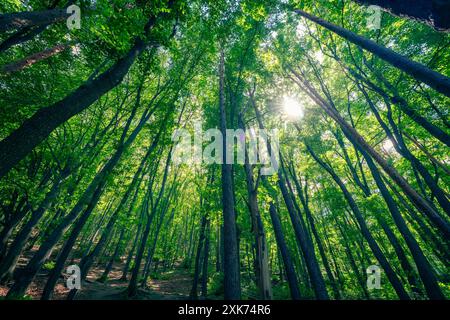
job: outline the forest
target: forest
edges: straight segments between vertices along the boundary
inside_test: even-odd
[[[0,13],[0,300],[446,300],[450,295],[450,0],[1,0]]]

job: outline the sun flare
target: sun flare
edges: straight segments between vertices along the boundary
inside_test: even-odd
[[[297,100],[291,97],[287,96],[286,95],[283,99],[283,109],[285,114],[291,119],[300,119],[304,116],[304,112],[303,107]]]

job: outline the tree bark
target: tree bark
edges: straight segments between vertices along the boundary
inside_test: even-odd
[[[249,162],[247,149],[245,149],[245,161],[244,166],[246,178],[246,182],[248,197],[248,205],[251,217],[252,226],[251,230],[254,236],[254,244],[256,251],[256,259],[255,264],[256,270],[257,286],[259,290],[260,299],[265,300],[272,300],[272,291],[270,271],[268,263],[268,249],[264,227],[261,218],[257,199],[258,187],[255,183],[253,176],[253,171],[252,166]],[[245,125],[241,114],[239,114],[238,119],[240,129],[245,130]]]
[[[370,232],[362,215],[354,199],[342,181],[330,166],[323,162],[314,152],[309,145],[306,145],[308,151],[318,164],[327,171],[338,185],[343,193],[348,203],[354,214],[363,235],[370,247],[374,255],[386,273],[386,275],[394,288],[399,298],[403,300],[409,300],[410,298],[399,279],[397,276]]]
[[[135,265],[133,269],[131,278],[127,289],[127,293],[128,297],[132,297],[137,294],[138,278],[145,249],[154,217],[156,213],[156,209],[160,202],[164,192],[166,183],[171,160],[172,152],[172,148],[171,148],[167,157],[160,189],[157,197],[154,203],[152,203],[149,213],[149,203],[151,195],[152,189],[152,185],[153,184],[149,183],[147,193],[143,200],[142,209],[147,216],[147,220],[146,224],[141,241],[135,260]]]
[[[123,131],[120,143],[115,152],[102,168],[96,175],[71,211],[67,214],[55,228],[29,262],[24,271],[8,292],[8,296],[22,296],[29,285],[42,265],[49,256],[54,247],[61,237],[69,227],[72,222],[75,221],[86,206],[95,201],[94,207],[99,199],[95,197],[97,190],[102,191],[107,182],[107,178],[119,161],[124,152],[132,144],[152,113],[150,106],[142,115],[137,126],[133,130],[125,142],[123,140],[129,128],[129,124],[135,115],[135,111],[139,105],[140,95],[137,95],[136,103]]]
[[[223,141],[222,157],[223,161],[222,168],[222,192],[223,214],[224,238],[224,296],[225,300],[239,300],[241,297],[240,278],[239,253],[237,238],[237,234],[236,219],[234,207],[234,198],[232,186],[232,164],[226,164],[226,154],[227,150],[226,145],[226,132],[227,126],[224,96],[224,55],[223,48],[220,54],[219,73],[219,98],[220,120],[220,128],[222,133]]]
[[[296,213],[291,196],[286,186],[286,181],[284,176],[280,170],[278,172],[278,185],[280,189],[289,214],[296,237],[301,250],[303,252],[304,258],[310,279],[317,299],[324,300],[328,300],[329,298],[324,280],[322,275],[314,252],[314,248],[309,235],[303,227],[299,217]],[[261,115],[252,96],[250,96],[252,105],[253,105],[260,130],[264,128]],[[267,147],[270,153],[272,149],[269,142],[267,142]]]
[[[301,295],[297,280],[297,278],[295,270],[283,233],[280,220],[276,209],[272,201],[270,204],[269,211],[271,218],[277,244],[281,254],[288,283],[292,299],[295,300],[301,300]]]
[[[44,288],[41,300],[49,300],[53,294],[53,290],[59,278],[64,267],[64,265],[75,243],[77,238],[96,205],[101,195],[101,188],[98,188],[95,193],[93,199],[87,208],[75,224],[69,237],[60,253],[59,254],[55,266],[51,272]]]
[[[70,47],[70,45],[63,44],[59,44],[51,48],[33,54],[21,60],[5,65],[2,69],[2,73],[11,73],[20,71],[26,68],[31,66],[36,63],[42,61],[51,57],[63,51],[64,51]]]
[[[4,32],[9,30],[20,29],[27,27],[47,25],[65,20],[71,16],[71,13],[67,13],[67,8],[57,8],[53,9],[40,11],[26,12],[11,13],[5,14],[0,15],[0,32]]]
[[[210,220],[208,219],[206,223],[206,233],[205,237],[204,254],[203,258],[202,275],[201,292],[201,296],[205,299],[207,295],[208,279],[209,254],[210,240]]]
[[[117,242],[113,253],[102,275],[98,280],[99,282],[103,283],[107,282],[109,273],[110,273],[117,258],[119,254],[120,249],[122,240],[123,240],[125,233],[125,228],[122,228],[121,232],[120,232],[118,241]]]
[[[137,36],[133,46],[127,54],[107,70],[95,79],[86,82],[73,92],[58,102],[50,106],[39,109],[33,116],[25,121],[21,126],[0,142],[0,178],[7,174],[11,168],[26,156],[39,144],[48,137],[50,133],[60,125],[87,108],[93,103],[110,90],[120,84],[122,80],[136,59],[146,49],[146,42]],[[151,16],[144,29],[144,34],[148,37],[158,18],[165,14],[161,13],[157,17]]]
[[[0,279],[11,276],[15,268],[18,260],[23,249],[26,243],[30,236],[33,229],[39,222],[49,206],[54,201],[58,194],[61,182],[65,177],[60,177],[53,185],[50,191],[46,195],[44,199],[39,207],[36,211],[32,212],[31,216],[29,220],[22,228],[15,237],[6,256],[2,261],[0,268]]]
[[[199,240],[197,248],[197,251],[195,259],[194,267],[194,271],[193,284],[191,289],[190,298],[193,299],[197,299],[198,297],[197,290],[201,269],[200,271],[200,266],[202,262],[202,255],[203,243],[205,239],[205,231],[206,227],[207,219],[205,215],[203,215],[201,221]]]
[[[399,54],[390,49],[380,45],[371,40],[358,35],[346,29],[309,14],[301,10],[297,9],[294,11],[303,17],[314,22],[331,31],[339,35],[353,43],[367,50],[393,65],[395,67],[407,73],[417,80],[421,81],[450,98],[450,78],[430,69],[424,65],[410,60],[406,57]]]
[[[297,83],[303,91],[329,115],[332,119],[336,121],[348,138],[351,138],[353,142],[357,144],[369,154],[383,169],[392,179],[405,193],[415,206],[428,217],[434,223],[437,228],[441,230],[445,237],[450,237],[450,226],[439,214],[433,207],[416,192],[396,169],[389,165],[387,161],[378,154],[354,128],[346,122],[338,112],[338,111],[328,104],[317,92],[306,79],[298,75],[295,71],[291,70],[297,77],[302,84]]]
[[[364,151],[360,150],[365,158],[374,179],[385,201],[388,206],[392,216],[410,251],[416,264],[418,271],[427,292],[428,297],[431,299],[446,299],[440,288],[432,268],[422,251],[420,247],[403,218],[395,202],[383,181],[377,167],[371,158]]]
[[[382,10],[396,16],[403,17],[424,23],[439,31],[450,32],[450,1],[446,0],[415,0],[413,2],[406,0],[353,0],[363,5],[374,5],[382,8]]]
[[[301,202],[310,226],[312,232],[316,241],[319,251],[323,263],[334,294],[335,299],[341,299],[341,295],[335,279],[331,270],[330,265],[323,246],[312,215],[311,211],[309,207],[308,200],[307,186],[305,183],[304,191],[295,173],[295,170],[292,166],[292,175],[294,182],[296,186],[297,192]]]

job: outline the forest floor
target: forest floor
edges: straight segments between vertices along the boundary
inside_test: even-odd
[[[186,269],[179,268],[160,274],[156,278],[148,279],[147,288],[143,289],[139,289],[138,294],[134,299],[139,300],[171,300],[188,299],[190,290],[192,285],[192,278]],[[81,300],[121,300],[126,298],[125,291],[128,285],[128,282],[120,280],[122,267],[121,265],[116,265],[110,273],[108,282],[102,283],[95,280],[101,277],[103,270],[93,269],[88,276],[84,286],[77,295],[76,299]]]
[[[138,290],[138,295],[131,299],[138,300],[175,300],[188,299],[192,283],[192,276],[187,269],[178,266],[173,270],[161,273],[155,278],[149,279],[147,283],[147,288]],[[86,280],[82,285],[81,289],[76,296],[75,300],[121,300],[126,299],[126,290],[129,282],[120,280],[122,274],[123,264],[118,263],[113,266],[106,283],[101,283],[97,281],[101,276],[103,272],[103,267],[99,266],[93,267],[89,273]],[[41,270],[35,278],[26,293],[27,298],[35,300],[40,298],[47,279],[49,271]],[[61,277],[55,289],[52,299],[57,300],[64,300],[69,291],[65,284],[65,280]],[[18,267],[25,266],[31,256],[31,252],[21,257],[18,263]],[[12,282],[5,285],[0,285],[0,297],[5,296]],[[73,261],[76,265],[77,260]]]

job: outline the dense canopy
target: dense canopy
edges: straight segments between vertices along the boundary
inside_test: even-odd
[[[174,299],[182,298],[231,299],[445,299],[450,297],[450,151],[450,1],[253,0],[3,0],[0,7],[0,296],[6,299]],[[71,269],[81,277],[73,281]]]

